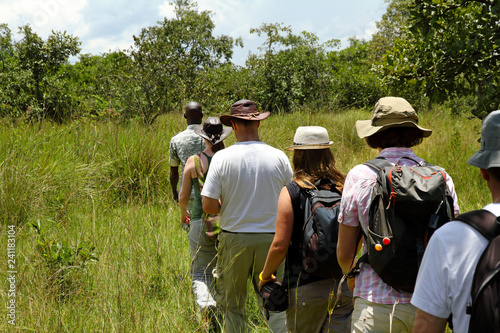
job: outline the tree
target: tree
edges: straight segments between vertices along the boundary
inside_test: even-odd
[[[213,36],[214,24],[208,11],[198,12],[196,5],[189,0],[176,0],[175,5],[176,18],[160,20],[157,26],[144,28],[138,36],[134,36],[134,46],[130,53],[134,63],[133,78],[141,89],[143,96],[142,103],[139,107],[146,123],[152,123],[157,116],[171,109],[184,104],[196,91],[195,81],[198,75],[202,75],[205,70],[229,63],[232,56],[233,45],[241,45],[241,41],[225,35],[217,37]]]
[[[4,116],[10,116],[15,117],[21,114],[26,114],[32,119],[42,120],[47,117],[53,120],[63,121],[71,110],[73,102],[65,84],[58,76],[59,69],[68,62],[69,57],[78,54],[80,50],[78,38],[59,32],[52,32],[45,41],[35,33],[29,25],[19,26],[19,32],[22,37],[20,41],[13,41],[11,32],[6,24],[1,24],[0,29],[0,56],[2,63],[2,69],[0,73],[0,88],[2,92],[0,99],[0,113]]]
[[[78,111],[84,115],[93,115],[119,118],[123,120],[135,116],[135,107],[137,96],[137,87],[131,84],[130,75],[132,62],[129,56],[123,51],[115,51],[100,55],[84,54],[79,56],[79,60],[74,65],[68,64],[64,65],[59,72],[61,78],[68,85],[68,89],[77,101],[79,107]]]
[[[7,24],[3,23],[5,24],[0,24],[0,58],[1,64],[0,71],[6,71],[6,62],[13,56],[14,50],[12,38],[12,34]]]
[[[71,102],[64,85],[57,76],[57,72],[62,66],[68,62],[70,56],[76,56],[80,51],[80,42],[77,37],[74,37],[63,32],[52,32],[45,41],[34,32],[28,24],[19,28],[19,33],[24,37],[18,42],[14,43],[15,55],[18,65],[19,75],[23,77],[23,80],[19,82],[20,89],[32,97],[28,105],[18,105],[32,110],[31,117],[38,117],[41,121],[47,117],[53,120],[60,122],[67,117],[66,111],[69,111]]]
[[[474,113],[481,116],[500,107],[500,76],[498,72],[500,61],[500,55],[497,50],[500,45],[500,2],[495,0],[444,0],[439,2],[428,0],[415,0],[415,5],[411,12],[413,17],[412,34],[424,38],[423,51],[424,59],[434,61],[433,69],[435,74],[432,80],[428,80],[427,89],[435,100],[440,101],[452,92],[462,94],[472,93],[476,96],[477,102]],[[416,68],[421,69],[422,65]]]
[[[413,0],[410,7],[410,26],[404,37],[397,40],[394,48],[388,53],[383,68],[388,83],[394,86],[402,86],[413,87],[413,91],[419,91],[429,98],[429,103],[439,103],[452,98],[470,95],[474,95],[476,101],[473,113],[481,116],[500,107],[500,76],[498,72],[500,55],[497,50],[500,43],[500,27],[498,23],[500,19],[500,2],[493,0]]]
[[[371,61],[375,62],[380,61],[383,55],[394,46],[395,41],[404,37],[410,16],[410,5],[412,0],[385,0],[388,5],[386,12],[380,21],[376,22],[377,31],[373,36],[371,42]]]
[[[355,107],[361,108],[366,107],[371,107],[383,94],[383,89],[380,84],[380,80],[372,69],[372,64],[370,56],[373,50],[372,46],[372,42],[350,38],[348,47],[338,51],[333,51],[328,53],[328,62],[332,73],[330,77],[332,99],[336,107],[348,108]]]
[[[326,63],[326,50],[338,46],[339,40],[331,40],[321,44],[315,34],[304,31],[298,35],[294,35],[290,27],[279,24],[263,24],[259,28],[251,29],[251,33],[268,36],[266,40],[259,49],[264,54],[258,55],[251,55],[247,61],[247,66],[254,74],[254,86],[258,87],[257,99],[261,101],[264,109],[272,111],[282,111],[287,112],[293,109],[307,106],[323,108],[326,102],[324,92],[329,81],[328,76],[329,72]]]
[[[16,76],[11,74],[16,65],[14,55],[14,43],[12,37],[12,33],[7,24],[0,24],[0,59],[1,63],[0,72],[0,116],[14,116],[16,112],[15,104],[14,101],[19,92],[16,82]]]

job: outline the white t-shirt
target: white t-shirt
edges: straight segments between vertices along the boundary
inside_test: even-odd
[[[201,195],[215,199],[221,198],[221,210],[219,220],[221,228],[227,231],[236,232],[261,233],[275,233],[277,205],[280,192],[285,184],[290,181],[293,174],[289,160],[285,153],[260,141],[250,141],[248,142],[239,142],[215,154],[212,160]]]
[[[414,306],[434,316],[441,318],[448,318],[451,312],[453,316],[453,333],[468,332],[470,316],[466,314],[467,302],[471,299],[470,295],[473,276],[477,263],[488,242],[479,232],[462,222],[452,221],[439,228],[433,235],[427,247],[420,267],[414,292],[411,301]],[[490,204],[483,208],[500,217],[500,204]]]

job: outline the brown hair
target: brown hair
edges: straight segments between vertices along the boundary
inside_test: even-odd
[[[345,175],[338,170],[335,165],[335,159],[331,150],[329,149],[294,150],[293,158],[294,172],[293,180],[302,188],[313,188],[312,184],[321,179],[330,179],[334,181],[338,190],[342,191],[345,179]]]
[[[223,141],[220,142],[215,145],[212,145],[212,152],[215,153],[225,148],[225,145]]]
[[[374,134],[366,138],[367,144],[372,148],[376,149],[380,148],[383,149],[391,147],[402,147],[409,148],[417,145],[421,143],[423,139],[423,132],[419,129],[410,127],[392,127],[387,129],[380,132]]]

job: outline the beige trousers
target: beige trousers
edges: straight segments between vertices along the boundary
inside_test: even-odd
[[[298,333],[306,332],[309,333],[329,332],[342,333],[349,333],[351,330],[351,316],[353,309],[353,304],[352,293],[347,286],[347,282],[344,282],[336,304],[332,310],[332,308],[335,303],[337,292],[337,283],[333,278],[318,281],[295,288],[289,289],[289,307],[286,312],[287,316],[287,326],[289,332]]]
[[[355,300],[354,311],[352,317],[352,333],[364,333],[368,332],[375,333],[411,333],[413,328],[413,324],[416,312],[416,308],[411,303],[398,304],[382,304],[374,303],[362,298],[356,297]]]
[[[248,331],[245,309],[247,292],[247,282],[250,277],[256,293],[258,294],[259,275],[262,270],[266,260],[268,251],[275,234],[255,233],[235,233],[221,232],[218,238],[219,242],[218,247],[218,256],[215,275],[216,279],[216,300],[218,305],[223,308],[225,332],[243,333]],[[271,332],[278,333],[286,333],[285,312],[278,313],[270,313],[268,324]],[[283,275],[283,267],[281,267],[278,278]],[[263,309],[262,303],[259,296],[259,306]]]

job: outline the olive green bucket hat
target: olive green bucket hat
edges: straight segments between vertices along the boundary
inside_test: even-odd
[[[428,129],[418,126],[418,115],[409,102],[403,98],[397,97],[383,97],[377,101],[373,113],[371,120],[361,120],[356,122],[356,128],[359,138],[365,138],[391,127],[410,127],[420,129],[423,133],[423,137],[429,137],[433,131]]]

